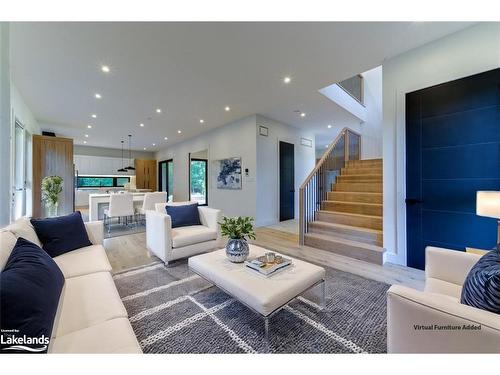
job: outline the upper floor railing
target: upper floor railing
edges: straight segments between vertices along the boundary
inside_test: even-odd
[[[364,105],[364,79],[362,75],[359,74],[338,83],[339,86],[352,97],[356,100],[361,104]]]
[[[346,160],[359,160],[361,152],[361,135],[346,127],[344,128],[330,145],[320,160],[301,186],[299,192],[299,208],[300,212],[299,221],[299,241],[300,245],[304,245],[304,236],[308,232],[309,224],[315,220],[316,212],[321,209],[322,202],[327,199],[328,193],[335,182],[336,177],[340,172],[341,168],[345,167]]]

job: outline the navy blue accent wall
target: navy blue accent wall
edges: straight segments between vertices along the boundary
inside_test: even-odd
[[[464,251],[466,246],[488,249],[495,247],[497,236],[497,223],[495,219],[480,217],[475,214],[476,202],[476,190],[500,190],[500,69],[494,70],[406,94],[406,197],[417,199],[407,203],[407,266],[424,269],[425,265],[425,246],[437,246]]]

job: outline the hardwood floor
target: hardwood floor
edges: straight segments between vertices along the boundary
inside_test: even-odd
[[[424,271],[392,264],[378,265],[369,263],[311,247],[298,245],[298,236],[291,233],[269,228],[256,228],[257,239],[251,242],[263,247],[317,264],[326,266],[359,275],[363,277],[390,284],[399,284],[422,290],[424,285]],[[105,239],[104,244],[114,272],[119,272],[123,270],[149,264],[159,260],[154,255],[150,254],[146,247],[146,241],[145,232]]]
[[[383,266],[340,255],[327,251],[306,246],[298,246],[298,235],[294,235],[289,233],[267,228],[258,228],[256,231],[257,239],[252,242],[260,246],[268,248],[278,252],[318,264],[330,267],[362,276],[374,280],[391,284],[398,284],[408,286],[423,291],[425,271],[388,263]]]
[[[134,234],[126,235],[104,239],[104,245],[111,265],[115,273],[123,270],[137,267],[155,262],[159,260],[146,249],[146,233],[136,233]]]

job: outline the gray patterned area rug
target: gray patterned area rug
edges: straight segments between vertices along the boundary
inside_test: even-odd
[[[185,261],[166,269],[161,262],[119,273],[114,276],[116,286],[128,312],[130,321],[144,353],[382,353],[386,352],[386,293],[389,285],[326,267],[326,286],[327,296],[325,309],[319,309],[319,290],[312,290],[292,301],[270,319],[270,332],[269,343],[265,340],[263,319],[243,305],[203,279],[189,271]]]

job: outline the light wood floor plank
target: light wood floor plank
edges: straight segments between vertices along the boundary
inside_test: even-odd
[[[298,245],[298,236],[291,233],[269,228],[256,228],[257,239],[251,242],[271,250],[318,264],[323,265],[389,284],[399,284],[422,290],[424,285],[424,271],[387,263],[382,266],[361,261],[314,248]],[[147,250],[145,233],[138,233],[103,240],[104,245],[114,272],[149,264],[159,260]]]

